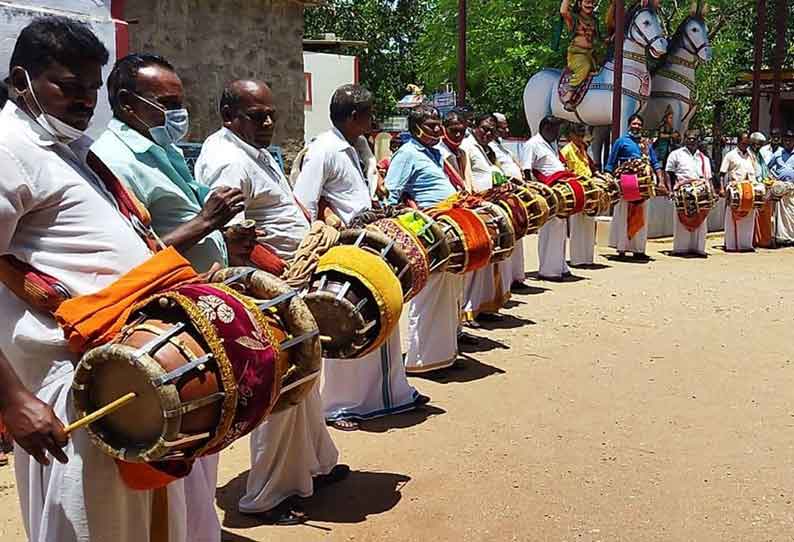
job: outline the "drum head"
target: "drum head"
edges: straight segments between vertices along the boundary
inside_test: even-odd
[[[404,294],[410,293],[415,280],[412,275],[410,259],[398,243],[392,243],[391,239],[379,231],[369,228],[365,229],[347,229],[340,232],[339,244],[344,245],[355,245],[361,239],[360,248],[378,256],[385,260],[399,279]],[[385,248],[391,244],[391,247],[385,256],[379,256]]]

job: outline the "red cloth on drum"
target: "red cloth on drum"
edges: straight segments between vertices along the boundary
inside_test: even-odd
[[[739,183],[742,190],[740,204],[738,209],[733,210],[733,218],[740,220],[748,215],[752,211],[754,202],[754,192],[752,183],[748,182]]]
[[[93,294],[78,297],[64,301],[53,315],[63,329],[71,350],[78,353],[110,341],[121,329],[126,322],[135,304],[148,296],[198,278],[197,274],[186,260],[173,247],[169,247],[133,269],[105,288]]]
[[[578,178],[575,174],[567,170],[561,170],[552,174],[547,176],[536,170],[531,170],[536,179],[546,185],[551,186],[555,183]]]
[[[687,216],[685,212],[681,211],[678,212],[678,221],[684,226],[687,231],[692,232],[699,228],[709,215],[711,209],[704,209],[694,216]]]
[[[442,213],[448,216],[457,223],[464,233],[468,254],[468,264],[466,268],[467,272],[475,271],[484,267],[490,262],[492,247],[491,239],[487,228],[485,224],[477,215],[473,210],[456,207]]]
[[[627,202],[628,207],[627,230],[627,235],[630,240],[645,226],[645,216],[643,202],[635,203],[631,202]]]
[[[287,266],[285,262],[277,255],[266,246],[260,243],[256,243],[249,256],[249,258],[254,267],[265,271],[279,277],[283,274]]]
[[[581,212],[584,208],[585,202],[585,197],[584,188],[581,183],[577,180],[573,179],[565,180],[571,187],[575,196],[575,206],[572,214],[576,214]]]

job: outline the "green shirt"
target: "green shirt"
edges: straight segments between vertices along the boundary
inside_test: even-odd
[[[134,193],[151,214],[153,230],[161,237],[167,235],[183,224],[195,218],[201,210],[209,189],[194,180],[179,148],[175,144],[163,148],[117,119],[112,119],[106,131],[94,142],[91,149]],[[227,249],[221,232],[213,231],[184,254],[197,272],[207,271],[216,262],[227,266]]]

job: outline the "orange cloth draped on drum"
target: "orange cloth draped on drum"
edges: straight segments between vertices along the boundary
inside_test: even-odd
[[[399,322],[403,304],[403,293],[399,280],[384,259],[378,256],[358,247],[350,245],[340,245],[332,248],[321,257],[316,268],[316,273],[321,273],[327,271],[334,271],[357,279],[372,295],[378,307],[381,321],[378,335],[375,341],[365,350],[360,353],[360,357],[369,353],[383,345]]]
[[[699,228],[702,223],[706,220],[710,212],[710,209],[702,209],[695,215],[689,216],[683,211],[678,211],[678,221],[684,226],[687,231],[692,232]]]
[[[741,191],[741,197],[739,207],[733,210],[733,215],[735,219],[741,219],[747,216],[752,211],[754,202],[754,195],[753,184],[750,182],[742,182],[738,184]]]
[[[771,201],[767,201],[758,211],[757,216],[754,239],[754,245],[763,248],[772,248],[774,245],[774,241],[772,227],[772,223],[774,216],[774,208],[775,202]]]
[[[627,202],[628,209],[627,228],[627,235],[630,240],[645,226],[645,216],[643,202],[635,203],[631,202]]]
[[[135,304],[150,295],[197,278],[197,274],[190,265],[173,247],[169,247],[133,269],[105,288],[93,294],[82,296],[64,301],[53,315],[63,329],[71,350],[78,353],[110,341],[121,329],[126,322]]]
[[[257,268],[265,271],[279,277],[283,274],[287,266],[286,262],[267,247],[260,243],[256,243],[249,256],[251,263]]]
[[[466,271],[474,271],[485,267],[490,261],[492,249],[492,242],[487,228],[485,224],[473,210],[454,207],[442,213],[457,223],[464,233],[468,257],[468,263]]]

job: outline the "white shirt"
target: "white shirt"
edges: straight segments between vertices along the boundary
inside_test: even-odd
[[[523,177],[522,171],[515,159],[500,139],[496,139],[489,144],[495,155],[496,159],[496,164],[507,177],[521,180]]]
[[[290,259],[309,230],[309,223],[303,211],[297,203],[287,180],[272,155],[265,149],[257,149],[241,140],[230,130],[224,127],[207,138],[195,166],[195,174],[198,181],[213,188],[226,186],[240,189],[245,197],[245,217],[254,220],[258,228],[263,230],[265,243],[284,259]]]
[[[690,152],[688,148],[684,146],[671,152],[666,163],[666,171],[675,174],[678,182],[698,180],[699,179],[706,180],[711,179],[711,168],[709,159],[697,149],[694,154]]]
[[[472,134],[468,134],[461,143],[461,148],[467,152],[471,165],[472,178],[474,191],[479,192],[486,191],[493,187],[493,172],[502,172],[496,165],[492,163],[488,157],[484,148],[480,145]]]
[[[772,157],[775,151],[772,147],[770,143],[760,148],[759,152],[765,164],[768,164]]]
[[[720,169],[721,174],[725,175],[726,183],[743,181],[748,179],[751,181],[756,181],[756,170],[755,161],[749,149],[744,153],[741,153],[738,147],[725,154]]]
[[[302,168],[294,187],[295,196],[308,210],[313,220],[317,218],[319,198],[324,196],[333,210],[345,224],[349,223],[355,215],[371,207],[371,198],[358,153],[345,139],[339,130],[333,128],[318,136],[309,146],[303,161]]]
[[[553,145],[546,141],[541,134],[536,134],[524,145],[521,160],[521,167],[525,170],[537,170],[545,177],[566,169],[559,158],[556,143]]]
[[[151,256],[150,251],[118,209],[113,198],[85,164],[85,158],[92,142],[87,136],[67,146],[58,142],[9,100],[0,114],[0,225],[0,254],[10,254],[61,281],[73,297],[96,292]],[[0,290],[0,347],[25,385],[33,391],[73,371],[76,356],[67,349],[63,333],[51,316],[35,311],[3,286]]]

